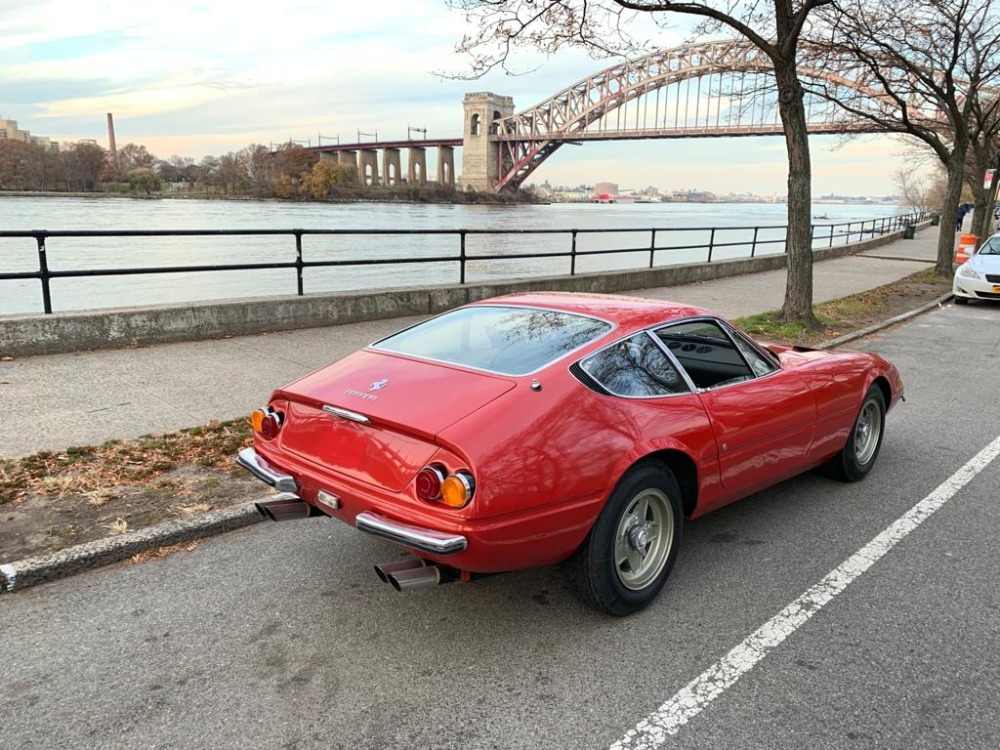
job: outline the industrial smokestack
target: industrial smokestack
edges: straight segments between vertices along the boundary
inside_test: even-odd
[[[108,136],[109,142],[109,150],[112,163],[117,165],[117,159],[115,135],[114,128],[113,117],[112,113],[107,113]]]

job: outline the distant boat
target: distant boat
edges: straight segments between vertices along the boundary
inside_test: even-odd
[[[622,203],[636,203],[636,196],[633,194],[617,194],[613,195],[604,193],[592,196],[590,200],[591,203],[603,203],[607,204]]]
[[[814,219],[824,220],[828,220],[829,216],[825,213],[820,215],[814,215]]]

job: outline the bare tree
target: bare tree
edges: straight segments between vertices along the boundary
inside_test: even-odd
[[[274,157],[266,146],[259,144],[252,144],[239,151],[238,158],[253,187],[254,192],[257,197],[267,197],[273,192],[273,187],[275,167],[275,161]]]
[[[175,154],[164,160],[156,162],[156,169],[161,179],[165,182],[170,183],[193,182],[192,172],[195,168],[193,159],[187,157],[183,157]]]
[[[106,165],[107,152],[100,146],[95,143],[83,141],[73,144],[63,152],[63,157],[66,168],[66,177],[71,189],[91,191],[96,189],[100,176]]]
[[[1000,119],[1000,111],[988,98],[984,105],[982,99],[974,103],[973,116],[976,120],[979,137],[971,139],[969,151],[966,157],[966,179],[974,198],[974,208],[971,232],[981,238],[985,237],[989,232],[993,216],[993,208],[990,204],[990,189],[986,183],[986,175],[990,168],[994,170],[993,180],[1000,179],[1000,139],[997,135],[1000,127],[996,120]],[[993,96],[1000,96],[999,92]]]
[[[238,153],[230,152],[219,158],[219,163],[218,170],[216,174],[217,182],[222,187],[223,195],[236,194],[241,183],[246,181],[246,172],[240,161]]]
[[[672,16],[687,16],[698,19],[697,37],[725,28],[746,38],[766,56],[773,67],[778,96],[778,109],[784,132],[788,159],[788,192],[787,283],[781,318],[803,321],[810,327],[818,325],[812,309],[811,166],[803,88],[799,75],[798,57],[801,36],[811,13],[834,0],[451,0],[448,4],[465,12],[478,31],[464,38],[457,49],[470,55],[473,75],[480,75],[498,66],[507,69],[508,59],[516,47],[536,48],[550,54],[566,46],[579,46],[601,55],[635,55],[642,45],[627,31],[637,14],[647,14],[659,23]]]
[[[816,81],[817,93],[835,101],[851,115],[875,123],[880,130],[911,134],[926,143],[945,167],[948,178],[935,270],[941,275],[951,275],[956,209],[961,197],[968,151],[973,143],[995,139],[996,110],[1000,101],[991,87],[1000,73],[1000,18],[995,10],[999,0],[888,0],[878,3],[867,0],[839,0],[820,15],[810,33],[818,43],[811,51],[816,66],[826,65],[859,87],[854,88]]]
[[[37,189],[45,191],[59,187],[64,183],[65,175],[65,168],[63,160],[58,150],[50,146],[41,147],[39,156],[37,172]]]
[[[0,189],[7,190],[22,190],[37,189],[33,181],[33,176],[41,148],[30,143],[11,139],[0,139]]]
[[[913,212],[922,212],[928,210],[930,197],[929,180],[919,172],[916,166],[909,164],[898,169],[894,175],[895,181],[905,201]]]
[[[157,160],[147,149],[144,145],[129,142],[125,144],[117,149],[117,168],[121,174],[128,175],[134,170],[138,168],[152,168],[155,164]]]
[[[220,159],[214,156],[209,155],[204,157],[198,165],[197,173],[197,181],[208,187],[213,186],[218,183],[218,175],[220,167]]]

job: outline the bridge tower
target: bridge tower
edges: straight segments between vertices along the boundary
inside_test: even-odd
[[[512,97],[502,96],[487,92],[465,94],[464,100],[464,114],[462,172],[462,183],[465,188],[483,191],[495,191],[499,176],[499,143],[490,140],[490,135],[495,134],[494,120],[514,115],[514,103]]]

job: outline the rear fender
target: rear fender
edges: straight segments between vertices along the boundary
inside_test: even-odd
[[[713,441],[707,450],[698,451],[676,439],[660,439],[654,444],[637,445],[616,464],[612,480],[604,489],[605,500],[635,465],[647,461],[655,461],[669,468],[674,474],[682,490],[685,514],[692,515],[701,498],[706,494],[711,495],[720,487],[718,460]]]

